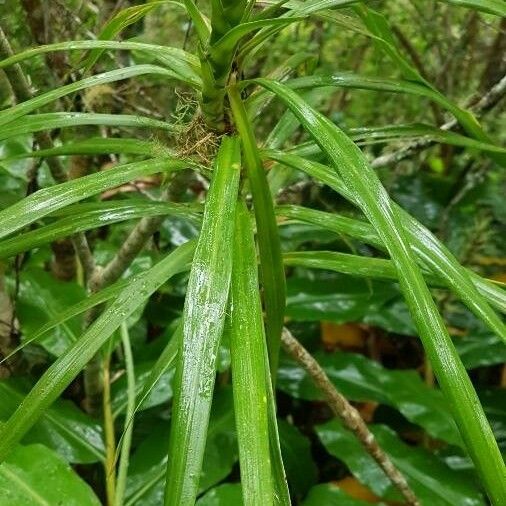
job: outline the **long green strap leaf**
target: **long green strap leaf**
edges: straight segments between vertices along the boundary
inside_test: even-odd
[[[0,61],[0,69],[34,57],[38,55],[61,51],[73,51],[90,49],[105,50],[109,49],[116,50],[128,50],[145,52],[153,56],[166,67],[174,72],[183,81],[198,88],[201,84],[199,75],[200,71],[200,65],[197,57],[178,48],[173,48],[165,46],[137,42],[123,41],[87,40],[81,41],[69,41],[39,46],[19,53]]]
[[[363,154],[343,132],[329,120],[307,105],[295,92],[281,84],[262,79],[254,80],[276,94],[299,119],[303,126],[312,136],[332,162],[336,170],[353,193],[357,203],[382,239],[398,271],[401,288],[439,383],[450,405],[453,415],[470,454],[491,499],[497,506],[506,503],[506,468],[491,429],[472,384],[454,347],[443,320],[437,309],[414,258],[397,209],[392,206],[391,201],[373,169],[369,166]]]
[[[116,154],[127,154],[145,156],[150,157],[163,154],[169,156],[171,152],[154,142],[128,138],[96,137],[91,137],[80,141],[67,143],[58,147],[38,150],[25,153],[18,154],[4,159],[0,159],[0,163],[17,159],[36,158],[42,158],[54,156],[83,155]]]
[[[125,417],[124,436],[122,439],[121,444],[118,442],[117,448],[120,449],[120,453],[115,494],[115,502],[116,506],[123,506],[128,471],[133,430],[133,420],[136,399],[135,370],[130,338],[127,325],[124,321],[120,327],[123,352],[125,359],[125,366],[127,378],[127,407]]]
[[[398,275],[392,260],[370,257],[366,257],[337,252],[327,251],[305,251],[303,252],[289,252],[283,254],[283,260],[285,265],[330,270],[353,276],[394,280],[398,280]],[[433,286],[438,286],[438,281],[430,278],[426,280]]]
[[[488,304],[483,295],[502,312],[506,312],[506,294],[501,288],[471,272],[461,265],[444,245],[427,229],[401,208],[394,204],[401,218],[405,231],[409,236],[412,248],[422,264],[437,277],[443,280],[448,287],[452,289],[475,314],[498,335],[505,339],[505,325]],[[321,164],[307,160],[298,156],[270,151],[263,153],[272,159],[303,171],[328,185],[352,203],[357,204],[356,198],[333,169]],[[373,244],[379,246],[377,239]]]
[[[207,43],[210,36],[210,29],[209,22],[203,15],[197,7],[193,0],[184,0],[184,4],[189,15],[195,27],[199,40],[204,48]]]
[[[453,5],[466,7],[487,13],[494,14],[502,17],[506,17],[506,5],[504,0],[438,0],[438,1],[449,4]]]
[[[116,187],[138,177],[153,174],[159,172],[165,172],[182,169],[189,166],[189,162],[164,158],[154,159],[117,166],[113,168],[66,182],[50,187],[42,189],[34,193],[0,212],[0,239],[26,226],[55,211],[93,195],[97,194],[107,189]]]
[[[448,110],[460,121],[460,118],[464,113],[469,114],[467,111],[463,111],[437,91],[421,83],[405,80],[398,80],[376,77],[372,77],[349,73],[335,73],[331,75],[319,75],[296,78],[288,82],[289,86],[294,89],[301,89],[319,87],[337,87],[368,90],[389,92],[394,93],[405,93],[425,97],[432,100]]]
[[[285,305],[286,285],[284,271],[281,256],[281,249],[272,199],[264,169],[260,158],[253,131],[237,89],[233,86],[229,91],[230,100],[236,126],[241,137],[245,162],[253,200],[257,227],[260,261],[261,278],[264,291],[265,310],[267,315],[266,322],[267,341],[271,371],[274,378],[277,367]]]
[[[271,477],[266,380],[264,359],[265,339],[258,279],[256,254],[252,224],[245,204],[242,200],[237,203],[236,211],[233,265],[231,287],[231,340],[230,344],[235,416],[238,438],[242,489],[245,506],[273,505],[274,492]]]
[[[373,37],[373,41],[378,48],[382,51],[398,66],[406,80],[419,83],[433,94],[433,99],[452,113],[456,119],[468,134],[480,141],[487,142],[491,142],[488,136],[482,128],[475,116],[469,111],[462,108],[452,101],[439,91],[419,73],[417,69],[409,62],[397,48],[396,39],[390,27],[389,22],[383,14],[370,8],[362,3],[357,5],[354,9],[358,14]],[[489,157],[501,165],[506,165],[506,156],[489,152]]]
[[[42,94],[4,110],[0,111],[0,126],[2,126],[1,132],[6,129],[5,125],[13,121],[18,118],[36,110],[69,94],[94,86],[101,85],[142,75],[160,75],[168,77],[177,77],[175,73],[163,67],[154,65],[145,64],[143,65],[136,65],[98,74],[55,89]]]
[[[350,73],[338,73],[328,76],[310,76],[294,79],[288,82],[289,86],[294,89],[301,89],[332,86],[399,93],[406,93],[425,97],[439,104],[453,114],[469,135],[481,144],[488,145],[494,145],[471,113],[460,108],[436,90],[422,83],[403,80],[397,80],[363,76]],[[488,150],[490,157],[500,163],[504,163],[506,155],[499,147],[498,149]]]
[[[0,258],[7,258],[58,239],[95,228],[127,220],[145,217],[165,215],[182,217],[196,224],[200,224],[200,217],[193,206],[163,202],[137,201],[116,201],[93,204],[84,204],[73,206],[75,212],[50,224],[7,239],[0,242]]]
[[[191,259],[194,251],[194,242],[189,242],[181,246],[139,277],[128,284],[109,307],[103,312],[80,338],[77,342],[73,345],[50,366],[5,425],[0,428],[0,463],[4,460],[14,446],[40,417],[43,412],[51,405],[118,328],[125,319],[131,314],[164,283],[174,275],[184,270]]]
[[[216,159],[210,188],[205,206],[202,228],[190,274],[183,316],[183,338],[178,357],[175,381],[176,385],[169,447],[165,501],[165,505],[193,506],[196,498],[206,441],[206,437],[215,379],[218,348],[223,329],[232,269],[232,253],[235,205],[237,200],[240,174],[240,144],[236,137],[224,137]]]
[[[177,130],[169,123],[143,116],[112,114],[88,113],[79,113],[75,112],[65,113],[59,113],[46,113],[27,115],[10,122],[8,127],[0,131],[0,140],[19,136],[44,130],[48,130],[89,125],[143,128],[152,128],[173,131]]]
[[[360,240],[366,243],[377,247],[384,248],[382,243],[372,226],[368,223],[364,221],[343,216],[333,213],[326,212],[295,205],[280,205],[275,208],[276,215],[295,220],[297,220],[315,225],[322,228],[333,231],[338,234],[343,234]]]
[[[121,10],[114,15],[104,26],[98,36],[98,40],[111,40],[123,30],[132,24],[140,20],[150,12],[154,8],[163,5],[171,4],[182,7],[181,3],[165,0],[163,1],[155,1],[144,4],[131,6]],[[104,50],[101,48],[96,48],[88,55],[82,65],[84,69],[83,73],[87,73],[89,69],[93,66],[100,57]]]
[[[483,298],[500,311],[506,314],[506,291],[498,284],[482,277],[460,265],[447,249],[424,227],[415,226],[410,229],[410,224],[414,219],[399,208],[407,231],[412,241],[416,246],[412,248],[422,266],[433,278],[441,281],[458,295],[465,292],[463,299],[467,297],[466,303],[471,310],[488,325],[491,330],[505,340],[505,330],[503,322],[487,305],[483,306]],[[349,218],[330,213],[293,205],[276,206],[276,214],[285,217],[312,224],[339,234],[344,234],[383,250],[385,247],[372,226],[364,221]],[[320,177],[321,180],[343,195],[347,195],[346,190],[342,193],[341,183],[333,185],[339,177],[329,172],[330,168],[325,168],[330,178]],[[304,169],[306,163],[313,166],[314,162],[305,161],[301,164],[296,164],[291,167]],[[307,172],[317,178],[321,175],[320,169],[313,171],[310,168]]]

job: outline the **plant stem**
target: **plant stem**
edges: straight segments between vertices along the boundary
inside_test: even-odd
[[[336,416],[341,419],[345,426],[353,432],[364,448],[378,464],[388,477],[401,493],[409,506],[420,506],[419,502],[406,480],[387,455],[381,448],[356,409],[350,404],[344,396],[337,391],[322,368],[312,356],[290,332],[287,328],[284,327],[281,338],[283,347],[307,372],[318,389],[322,392],[329,407]]]
[[[116,477],[115,466],[115,445],[114,422],[112,414],[110,391],[110,354],[108,353],[107,357],[103,359],[102,368],[103,390],[103,417],[106,452],[106,457],[104,465],[105,469],[106,492],[107,502],[107,506],[114,506],[115,502]]]
[[[131,346],[128,329],[124,322],[120,327],[123,349],[124,353],[127,378],[127,406],[125,416],[125,425],[118,470],[116,486],[115,506],[122,506],[123,504],[127,475],[133,428],[133,420],[135,409],[136,398],[135,387],[135,375],[134,364]]]

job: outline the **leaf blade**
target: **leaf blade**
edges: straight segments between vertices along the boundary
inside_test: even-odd
[[[232,265],[232,250],[233,219],[239,184],[240,168],[240,153],[237,138],[224,137],[217,158],[204,212],[203,223],[188,285],[183,320],[183,339],[180,348],[176,370],[176,392],[174,403],[168,459],[165,504],[194,505],[204,451],[215,378],[215,365],[218,345],[222,333],[229,290]]]
[[[243,499],[245,506],[272,505],[274,495],[271,480],[271,473],[268,428],[266,377],[264,368],[265,346],[265,339],[258,282],[256,253],[251,222],[245,203],[241,200],[237,203],[236,211],[233,264],[231,288],[231,359],[235,413],[238,438]]]
[[[433,365],[436,376],[449,403],[462,436],[491,498],[498,504],[506,501],[506,483],[504,479],[506,469],[493,434],[475,391],[449,336],[446,328],[410,250],[410,244],[405,235],[400,217],[375,173],[361,152],[336,125],[310,107],[295,93],[284,85],[258,78],[255,82],[274,92],[299,119],[332,162],[335,169],[350,188],[358,204],[385,244],[400,274],[400,285],[429,359]]]

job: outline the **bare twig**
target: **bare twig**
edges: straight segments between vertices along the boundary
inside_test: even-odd
[[[30,99],[33,95],[27,80],[21,68],[17,63],[4,69],[5,74],[10,85],[15,98],[17,102],[22,102]],[[81,233],[72,238],[74,248],[89,280],[92,276],[94,265],[93,256],[91,252],[85,235]],[[46,161],[53,177],[57,183],[61,183],[67,180],[67,176],[59,160],[55,157],[48,157]],[[5,58],[11,57],[13,53],[7,38],[0,26],[0,57]],[[39,132],[34,134],[35,139],[40,148],[45,149],[49,149],[53,147],[53,142],[47,132]]]
[[[153,234],[159,228],[165,217],[156,217],[142,218],[132,230],[112,260],[103,268],[97,268],[90,284],[90,289],[95,292],[113,283],[125,272]]]
[[[375,158],[371,163],[374,168],[384,167],[401,161],[435,144],[435,141],[424,139],[411,143],[400,149],[390,153]],[[477,117],[481,116],[494,107],[506,94],[506,75],[473,105],[471,109]],[[453,119],[440,126],[441,130],[451,130],[457,127],[457,121]]]
[[[307,372],[317,387],[323,394],[328,405],[336,416],[340,418],[346,427],[353,432],[364,448],[378,464],[392,482],[396,486],[410,506],[421,506],[406,480],[387,455],[381,448],[356,409],[351,405],[343,395],[338,392],[316,360],[310,354],[293,336],[288,329],[284,328],[282,334],[282,344],[284,348]]]

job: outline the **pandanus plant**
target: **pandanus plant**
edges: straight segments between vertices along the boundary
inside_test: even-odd
[[[447,288],[496,334],[506,341],[506,328],[498,313],[506,312],[506,294],[501,288],[460,265],[447,248],[426,228],[391,199],[364,153],[353,141],[364,139],[420,138],[477,149],[500,165],[506,161],[505,150],[494,145],[471,112],[452,102],[422,77],[400,52],[384,16],[356,0],[292,1],[211,0],[209,19],[193,0],[181,2],[154,2],[122,10],[106,26],[97,39],[64,42],[38,47],[13,55],[3,35],[1,67],[9,79],[19,103],[0,112],[0,139],[33,132],[40,148],[29,155],[46,159],[56,184],[37,191],[0,212],[0,256],[6,259],[62,237],[71,237],[85,275],[90,296],[82,302],[67,309],[33,335],[31,341],[75,315],[86,311],[88,324],[76,341],[48,368],[0,430],[0,460],[7,458],[11,450],[81,372],[92,382],[97,367],[105,371],[113,348],[123,343],[127,365],[132,362],[126,319],[178,273],[190,271],[181,323],[158,360],[140,396],[130,392],[127,419],[117,458],[114,446],[107,445],[106,466],[108,504],[122,504],[134,414],[164,372],[175,366],[175,377],[165,495],[165,505],[193,505],[197,497],[211,409],[220,341],[226,339],[230,346],[233,395],[244,505],[290,504],[278,437],[274,393],[285,311],[285,265],[331,270],[364,278],[397,280],[428,358],[470,456],[493,505],[506,505],[506,477],[504,463],[486,416],[428,287]],[[347,74],[292,76],[307,55],[297,55],[268,76],[254,76],[255,55],[288,25],[320,18],[328,22],[346,22],[337,9],[350,8],[362,32],[401,69],[403,80]],[[160,76],[192,91],[200,104],[191,123],[201,138],[182,152],[177,137],[189,135],[182,127],[155,118],[79,112],[37,112],[41,108],[61,98],[95,86],[148,75]],[[311,105],[311,90],[337,87],[416,95],[431,101],[452,114],[464,134],[427,126],[351,130],[346,132]],[[140,177],[161,173],[168,189],[172,175],[185,169],[194,171],[210,183],[203,208],[164,200],[79,202]],[[113,38],[124,28],[163,3],[186,9],[199,43],[195,55],[181,49]],[[326,252],[293,252],[282,254],[278,229],[289,219],[344,234],[384,252],[384,258]],[[299,171],[326,185],[363,213],[362,221],[292,205],[276,206],[273,197]],[[200,236],[171,251],[152,267],[125,280],[120,277],[167,215],[183,216],[200,225]],[[80,80],[32,96],[20,66],[23,61],[58,50],[81,53]],[[174,146],[133,138],[91,138],[54,146],[46,130],[81,125],[122,125],[170,131]],[[98,267],[88,244],[86,230],[134,218],[141,218],[109,265]],[[59,155],[125,153],[140,160],[69,180]],[[107,50],[146,53],[154,64],[136,64],[90,76],[92,69]],[[262,123],[262,112],[276,101],[286,110],[270,133]],[[503,1],[456,2],[497,15],[506,15]],[[308,134],[306,142],[283,149],[299,127]],[[200,141],[206,143],[206,158],[195,152]],[[112,339],[119,330],[121,341]]]

